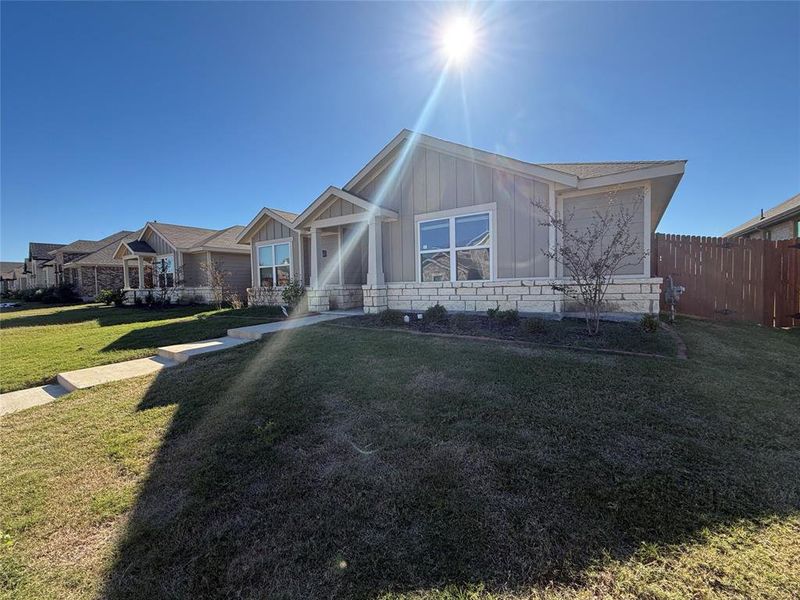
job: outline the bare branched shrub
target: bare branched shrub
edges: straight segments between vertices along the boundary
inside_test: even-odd
[[[607,194],[608,202],[603,210],[594,210],[589,225],[581,227],[573,226],[575,215],[574,210],[566,215],[551,211],[549,206],[542,202],[534,202],[535,206],[544,213],[545,219],[540,223],[556,229],[558,242],[557,246],[543,251],[544,255],[554,260],[563,267],[564,276],[571,278],[570,282],[552,282],[550,287],[579,303],[583,308],[588,335],[596,335],[599,330],[600,317],[608,287],[615,275],[624,267],[640,264],[647,256],[641,239],[643,232],[634,233],[632,225],[639,207],[644,203],[644,191],[639,192],[632,207],[627,207],[617,200],[618,190],[613,190]]]
[[[213,259],[202,264],[202,269],[206,275],[207,283],[211,290],[213,303],[217,309],[221,309],[226,302],[230,301],[232,294],[228,280],[231,272],[223,270],[223,262]]]

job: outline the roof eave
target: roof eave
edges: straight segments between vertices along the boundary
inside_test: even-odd
[[[589,178],[579,179],[577,187],[580,190],[645,180],[677,175],[683,175],[685,171],[685,166],[687,161],[683,160],[673,163],[640,169],[637,169],[620,173]]]

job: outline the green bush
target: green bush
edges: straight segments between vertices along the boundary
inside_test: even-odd
[[[643,315],[640,320],[640,325],[643,331],[647,333],[655,333],[659,328],[660,324],[658,316],[653,314],[647,314]]]
[[[121,297],[123,293],[121,289],[116,290],[104,289],[96,296],[95,301],[98,302],[104,303],[105,305],[109,305],[113,304],[118,305],[118,299],[121,305]]]
[[[519,314],[516,309],[502,310],[498,308],[487,309],[487,315],[492,319],[497,321],[502,324],[508,324],[510,325],[519,323]]]
[[[143,300],[140,295],[136,295],[134,298],[134,305],[137,307],[141,307],[143,304]]]
[[[437,304],[428,308],[424,314],[424,321],[431,323],[438,323],[447,322],[448,312],[445,307],[441,305],[437,302]]]
[[[288,306],[290,312],[294,311],[299,305],[305,293],[305,292],[302,282],[296,279],[291,279],[284,287],[281,295],[283,300]]]
[[[536,317],[524,319],[521,323],[522,330],[526,333],[531,334],[541,334],[545,332],[546,328],[544,319]]]
[[[388,309],[379,313],[378,319],[380,324],[384,326],[400,326],[404,325],[404,313],[401,311],[392,309]]]

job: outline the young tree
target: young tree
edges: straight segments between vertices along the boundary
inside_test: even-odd
[[[203,271],[205,272],[208,284],[211,289],[213,301],[217,309],[221,309],[225,303],[229,301],[231,294],[231,290],[228,280],[231,274],[230,272],[223,269],[223,262],[213,259],[212,260],[202,264]]]
[[[636,215],[636,209],[644,203],[643,191],[635,199],[634,206],[629,208],[617,201],[618,189],[608,193],[608,201],[604,210],[596,209],[588,226],[579,227],[574,225],[574,210],[565,216],[551,210],[544,202],[534,202],[535,206],[544,213],[545,219],[540,223],[556,229],[558,244],[542,252],[562,266],[565,277],[572,280],[567,282],[552,282],[550,287],[579,303],[583,308],[588,335],[595,335],[599,332],[600,318],[606,293],[613,278],[623,267],[640,264],[647,256],[641,239],[643,232],[633,232],[632,224]]]
[[[182,269],[179,267],[174,267],[170,270],[170,263],[164,260],[157,260],[151,268],[151,275],[152,285],[155,292],[152,296],[154,305],[158,307],[165,307],[170,301],[170,291],[183,284],[182,275]]]

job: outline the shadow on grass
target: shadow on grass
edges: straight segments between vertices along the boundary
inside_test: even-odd
[[[483,584],[487,591],[523,590],[546,581],[578,585],[586,568],[603,557],[628,558],[646,543],[671,544],[690,540],[701,531],[741,519],[786,514],[800,509],[799,418],[795,405],[800,389],[792,377],[794,344],[762,331],[748,334],[750,345],[725,361],[727,371],[704,359],[732,342],[723,329],[713,344],[692,336],[694,362],[665,364],[658,360],[538,351],[524,353],[481,344],[320,326],[206,357],[163,373],[151,387],[138,410],[178,403],[178,410],[144,484],[106,582],[104,595],[113,598],[187,597],[374,598],[388,592]]]
[[[136,307],[119,307],[94,305],[76,305],[62,307],[69,309],[42,315],[23,315],[1,319],[0,325],[3,329],[10,328],[74,324],[95,321],[101,326],[109,326],[147,322],[184,317],[213,310],[209,307],[195,306],[179,306],[162,309],[152,309]],[[55,308],[46,304],[36,308]]]

